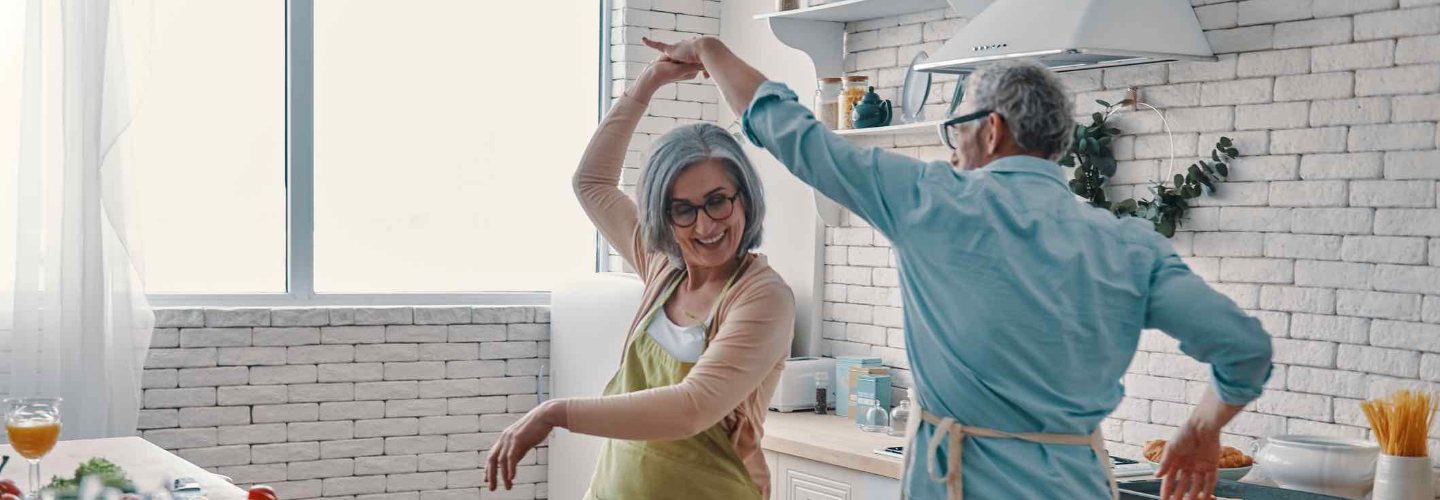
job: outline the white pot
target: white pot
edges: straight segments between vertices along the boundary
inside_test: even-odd
[[[1362,499],[1373,487],[1379,446],[1372,442],[1355,439],[1319,436],[1285,435],[1265,439],[1254,457],[1265,475],[1282,487],[1308,492]]]
[[[1379,458],[1375,480],[1374,500],[1430,500],[1435,499],[1432,472],[1432,463],[1429,457],[1402,457],[1381,454]]]

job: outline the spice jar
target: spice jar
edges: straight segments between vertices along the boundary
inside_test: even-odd
[[[838,77],[827,77],[819,79],[814,101],[814,108],[817,119],[829,129],[834,130],[838,127],[839,109],[837,103],[841,93],[843,79]]]
[[[823,415],[827,414],[829,397],[828,392],[829,385],[828,378],[828,374],[824,372],[819,372],[815,374],[815,398],[814,411],[816,414]]]
[[[854,128],[851,113],[853,108],[865,95],[869,82],[868,76],[862,75],[853,75],[845,77],[844,86],[837,104],[838,120],[838,129],[846,130]]]

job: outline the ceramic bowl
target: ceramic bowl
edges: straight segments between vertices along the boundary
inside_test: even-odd
[[[1251,470],[1253,466],[1245,466],[1247,467],[1227,468],[1218,468],[1218,479],[1238,481],[1246,476]],[[1153,470],[1159,471],[1159,464],[1155,462],[1145,459],[1146,462],[1151,466]]]
[[[1377,443],[1358,439],[1303,435],[1282,435],[1261,440],[1254,457],[1267,477],[1282,487],[1308,492],[1356,498],[1364,497],[1372,489],[1379,450]]]

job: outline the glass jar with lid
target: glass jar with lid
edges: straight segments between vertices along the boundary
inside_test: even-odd
[[[831,130],[837,129],[838,125],[839,110],[837,103],[840,97],[843,84],[843,79],[839,77],[825,77],[818,80],[813,109],[818,120]]]
[[[907,389],[905,399],[901,400],[899,405],[892,410],[890,414],[889,423],[890,427],[887,433],[892,436],[905,437],[908,431],[908,422],[912,415],[911,402],[911,389]]]
[[[844,86],[838,101],[838,129],[854,129],[851,114],[853,108],[863,97],[866,93],[869,85],[869,78],[865,75],[852,75],[845,77]]]
[[[863,399],[857,407],[863,412],[858,421],[859,426],[863,431],[870,432],[887,432],[890,426],[889,412],[884,408],[880,406],[878,401],[874,399]]]

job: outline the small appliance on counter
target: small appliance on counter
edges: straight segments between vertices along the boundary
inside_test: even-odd
[[[815,377],[817,373],[830,373],[835,370],[836,360],[832,358],[808,357],[793,357],[786,360],[780,379],[769,403],[769,408],[782,412],[805,411],[813,411],[816,405],[815,391],[816,387]],[[827,398],[829,404],[833,405],[835,400],[835,391],[831,390]]]

